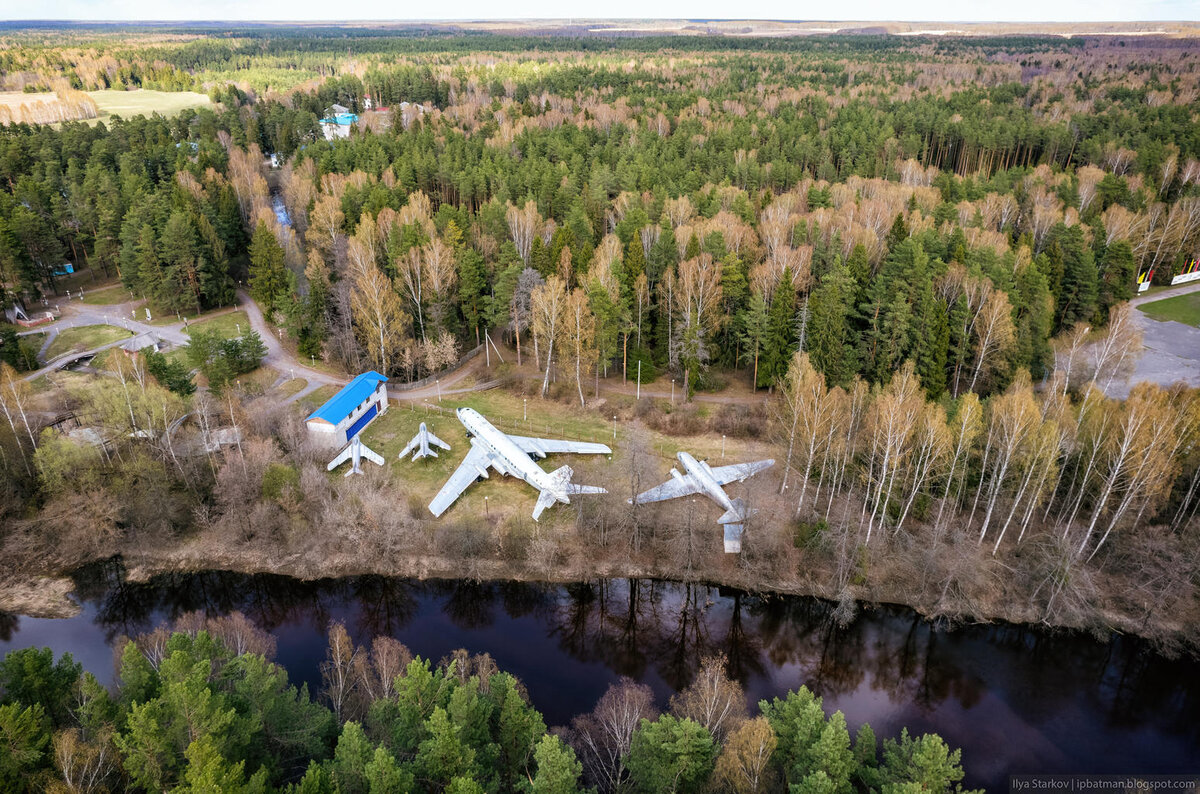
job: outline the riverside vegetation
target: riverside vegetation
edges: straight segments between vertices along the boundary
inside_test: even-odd
[[[624,679],[610,687],[592,711],[550,732],[517,678],[499,669],[489,655],[456,651],[435,665],[386,635],[356,648],[342,623],[332,622],[318,697],[289,683],[287,671],[272,661],[276,640],[238,613],[214,619],[194,613],[116,646],[119,685],[111,693],[66,654],[55,661],[49,648],[12,651],[0,663],[0,782],[6,792],[61,791],[288,792],[292,794],[520,791],[545,794],[591,791],[698,792],[962,792],[960,755],[935,734],[886,738],[880,746],[870,725],[862,725],[852,740],[841,711],[828,716],[808,688],[757,704],[760,714],[752,717],[740,685],[726,677],[723,657],[705,658],[693,683],[671,698],[666,714],[659,714],[650,687]]]
[[[35,393],[14,371],[30,362],[15,340],[1,346],[2,555],[17,568],[48,575],[117,552],[152,567],[209,565],[310,575],[364,572],[560,578],[649,574],[827,595],[852,613],[856,599],[907,602],[926,612],[1139,632],[1174,650],[1196,648],[1200,402],[1192,389],[1137,385],[1125,400],[1105,396],[1134,360],[1140,343],[1129,300],[1142,273],[1162,283],[1198,252],[1200,213],[1197,61],[1190,39],[600,39],[357,34],[353,64],[340,37],[283,30],[215,40],[191,32],[106,54],[103,32],[63,34],[51,63],[43,43],[17,33],[5,40],[6,65],[38,87],[60,77],[77,89],[124,85],[208,91],[212,107],[103,124],[9,125],[0,130],[0,277],[6,302],[55,293],[64,258],[146,297],[160,315],[229,305],[240,279],[296,356],[353,372],[372,367],[402,382],[435,373],[490,336],[516,350],[511,388],[603,430],[614,410],[630,423],[613,468],[578,473],[614,491],[536,526],[513,510],[430,523],[403,482],[377,476],[331,481],[294,411],[230,383],[226,366],[198,350],[214,375],[200,392],[177,366],[110,357],[111,374]],[[685,506],[633,510],[623,500],[659,477],[652,450],[709,443],[719,434],[735,439],[734,454],[768,447],[782,465],[748,496],[759,510],[739,559],[725,559],[708,518]],[[686,398],[740,381],[760,392],[713,410],[598,395],[640,371],[647,382],[667,372]],[[237,424],[243,442],[218,453],[185,454],[164,431],[187,412],[201,429]],[[336,101],[363,115],[349,139],[325,143],[316,120]],[[100,449],[41,425],[67,411],[111,440]],[[273,182],[292,222],[281,224],[270,202]],[[284,162],[268,175],[265,152]]]

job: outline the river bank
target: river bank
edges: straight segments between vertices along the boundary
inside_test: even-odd
[[[1165,654],[1197,656],[1196,625],[1188,619],[1188,611],[1152,610],[1137,614],[1097,602],[1090,613],[1071,612],[1072,619],[1051,620],[1034,608],[1007,597],[1004,590],[985,600],[957,590],[957,598],[947,598],[948,585],[921,590],[892,580],[851,583],[839,588],[814,569],[786,576],[768,575],[736,556],[719,555],[687,570],[652,560],[616,560],[578,553],[546,565],[524,560],[489,558],[460,559],[434,554],[386,554],[364,547],[296,551],[252,545],[225,548],[202,537],[161,548],[122,548],[115,554],[75,560],[71,566],[39,571],[32,565],[0,582],[0,612],[44,618],[69,618],[79,613],[71,573],[79,567],[114,558],[120,560],[127,582],[143,583],[162,575],[222,571],[246,575],[271,574],[306,581],[373,575],[417,580],[464,579],[475,581],[562,585],[620,579],[650,579],[737,589],[755,594],[816,598],[835,604],[835,620],[845,623],[860,611],[886,604],[908,608],[924,618],[952,625],[999,623],[1085,633],[1105,642],[1117,634],[1144,638]]]
[[[199,612],[214,618],[238,613],[277,639],[276,661],[287,668],[290,682],[319,692],[330,620],[343,622],[356,645],[387,635],[434,663],[461,648],[490,655],[499,667],[519,677],[549,725],[564,725],[591,708],[608,687],[625,676],[650,687],[659,708],[693,681],[700,658],[720,653],[752,705],[805,685],[824,698],[826,711],[842,710],[852,732],[869,722],[878,735],[936,732],[962,751],[967,787],[1002,790],[1010,773],[1176,773],[1189,771],[1200,748],[1200,730],[1193,716],[1200,707],[1200,661],[1164,658],[1143,641],[1118,635],[1102,642],[1086,635],[999,623],[954,626],[924,620],[906,608],[882,606],[862,611],[844,625],[833,618],[837,605],[819,599],[758,595],[734,589],[643,579],[609,579],[565,585],[351,575],[310,581],[269,574],[246,575],[216,571],[149,575],[147,567],[128,572],[116,561],[77,571],[73,577],[80,614],[68,620],[11,619],[0,622],[0,655],[13,648],[50,646],[56,654],[68,652],[106,685],[114,682],[113,652],[124,640]]]

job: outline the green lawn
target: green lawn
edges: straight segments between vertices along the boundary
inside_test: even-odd
[[[1153,319],[1163,321],[1175,321],[1200,328],[1200,292],[1193,292],[1187,294],[1143,304],[1138,308]]]
[[[189,333],[197,329],[207,331],[217,330],[223,338],[231,338],[239,335],[239,331],[244,334],[250,329],[249,319],[245,311],[238,310],[196,322],[191,322],[187,329]]]
[[[83,303],[90,305],[113,305],[136,300],[122,285],[118,284],[90,290],[84,287],[84,296]]]
[[[274,392],[282,399],[286,399],[298,393],[307,386],[307,381],[302,378],[294,378],[283,382]]]
[[[88,350],[112,342],[132,336],[130,331],[116,326],[106,325],[89,325],[66,329],[59,333],[48,349],[45,359],[48,361],[66,352]]]

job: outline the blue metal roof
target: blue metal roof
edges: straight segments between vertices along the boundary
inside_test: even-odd
[[[379,382],[386,382],[388,378],[374,371],[368,371],[357,376],[325,403],[312,413],[307,419],[323,419],[331,424],[336,425],[367,399],[377,388]]]

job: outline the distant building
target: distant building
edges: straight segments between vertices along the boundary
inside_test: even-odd
[[[358,116],[343,109],[341,112],[335,111],[330,115],[319,120],[325,139],[330,141],[340,138],[348,138],[352,127],[358,120]],[[333,109],[342,107],[334,104]]]
[[[386,377],[373,370],[359,375],[307,418],[306,423],[310,432],[327,437],[339,446],[346,444],[359,433],[379,414],[387,411]]]

